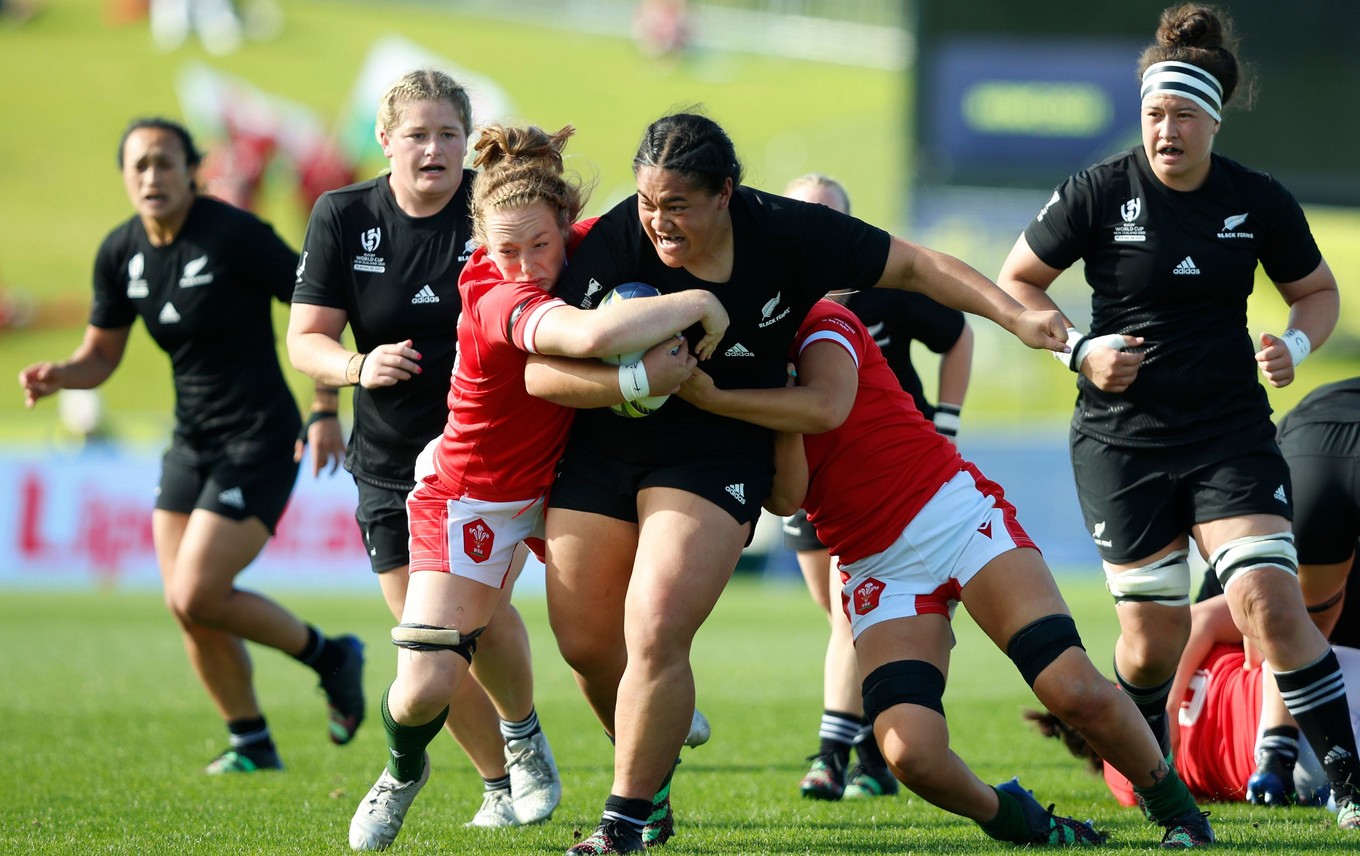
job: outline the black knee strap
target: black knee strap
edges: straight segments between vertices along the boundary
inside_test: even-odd
[[[1333,607],[1342,600],[1345,592],[1344,588],[1332,596],[1321,603],[1305,607],[1309,613],[1319,613],[1324,612]]]
[[[1007,653],[1031,688],[1041,673],[1068,648],[1075,647],[1085,650],[1072,617],[1064,614],[1054,614],[1035,620],[1015,633],[1007,645]]]
[[[944,676],[939,669],[927,662],[916,660],[904,660],[886,664],[875,669],[862,683],[862,692],[865,717],[871,725],[880,713],[898,704],[913,704],[928,708],[944,715],[942,700],[945,684]]]

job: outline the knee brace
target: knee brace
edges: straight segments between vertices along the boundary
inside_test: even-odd
[[[1188,557],[1188,550],[1177,550],[1145,566],[1115,573],[1106,565],[1105,570],[1107,587],[1117,603],[1132,602],[1152,602],[1170,606],[1186,606],[1189,602],[1190,580]]]
[[[1208,561],[1225,592],[1236,575],[1268,566],[1277,567],[1297,576],[1298,570],[1298,560],[1292,532],[1280,532],[1266,535],[1252,535],[1226,542],[1213,552]]]
[[[1073,620],[1070,616],[1063,614],[1053,614],[1036,620],[1017,631],[1008,642],[1006,652],[1028,684],[1032,689],[1038,676],[1067,649],[1075,647],[1085,650]]]
[[[871,725],[880,713],[898,704],[913,704],[928,708],[944,715],[942,699],[945,686],[944,676],[938,668],[926,662],[917,660],[904,660],[886,664],[875,669],[862,683],[862,692],[865,718]]]
[[[402,623],[392,629],[391,636],[394,645],[411,650],[420,651],[452,651],[461,656],[470,664],[476,649],[476,640],[486,628],[482,627],[465,634],[455,629],[414,623]]]

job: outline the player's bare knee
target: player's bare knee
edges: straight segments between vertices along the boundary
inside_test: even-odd
[[[1117,707],[1120,700],[1118,691],[1112,683],[1100,675],[1092,667],[1079,675],[1062,675],[1060,680],[1041,680],[1035,688],[1037,696],[1047,709],[1064,722],[1082,733],[1104,724],[1118,721]]]
[[[1068,649],[1074,647],[1085,650],[1071,616],[1059,613],[1039,618],[1018,630],[1008,642],[1006,652],[1030,687],[1034,689],[1036,680]]]

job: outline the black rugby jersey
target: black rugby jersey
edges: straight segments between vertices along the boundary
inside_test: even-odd
[[[1351,423],[1360,422],[1360,376],[1322,386],[1310,392],[1289,412],[1281,423],[1282,431],[1285,422],[1294,425],[1316,422]]]
[[[959,310],[947,307],[922,294],[891,288],[872,288],[850,294],[843,303],[864,323],[902,387],[912,398],[918,410],[930,421],[937,408],[925,399],[922,382],[912,363],[910,349],[912,341],[919,341],[934,353],[942,354],[954,346],[964,330],[964,314]]]
[[[94,298],[88,323],[107,330],[128,327],[140,316],[153,339],[170,356],[176,399],[174,436],[188,454],[225,455],[239,463],[249,463],[262,451],[276,454],[281,444],[290,448],[302,425],[297,407],[280,368],[272,323],[271,300],[289,301],[298,256],[268,225],[249,213],[210,197],[195,198],[176,240],[161,248],[151,244],[140,218],[134,216],[107,236],[97,252],[94,273]]]
[[[398,208],[386,175],[326,193],[318,200],[309,222],[293,301],[345,310],[357,350],[367,353],[377,346],[412,339],[423,372],[392,386],[372,390],[354,387],[354,424],[345,464],[357,479],[395,490],[411,490],[416,457],[428,442],[443,431],[448,412],[447,399],[456,351],[456,325],[462,307],[456,281],[473,248],[468,204],[475,173],[465,169],[458,191],[441,212],[426,218],[411,217]]]
[[[1246,309],[1258,260],[1272,281],[1288,283],[1311,274],[1322,260],[1301,208],[1291,194],[1271,177],[1214,154],[1207,182],[1192,192],[1173,191],[1155,177],[1140,146],[1075,175],[1062,184],[1024,232],[1028,244],[1044,263],[1063,270],[1082,258],[1093,294],[1091,336],[1113,333],[1144,336],[1146,356],[1135,382],[1122,394],[1101,392],[1083,376],[1078,376],[1078,398],[1072,428],[1095,439],[1116,445],[1141,447],[1179,445],[1232,434],[1242,435],[1245,426],[1257,426],[1268,437],[1270,408],[1254,359],[1258,338],[1247,328]]]
[[[713,358],[700,364],[720,388],[770,388],[784,385],[789,347],[808,309],[831,288],[869,289],[882,277],[891,237],[882,230],[827,208],[739,186],[730,203],[734,250],[733,272],[727,283],[711,283],[663,264],[642,227],[634,194],[600,218],[571,259],[557,292],[568,303],[591,309],[616,285],[631,281],[646,282],[665,294],[699,287],[717,294],[730,316],[730,325]],[[571,444],[639,466],[661,465],[713,454],[771,456],[773,433],[757,426],[702,411],[674,396],[660,410],[642,420],[619,417],[606,408],[580,411],[574,423]],[[703,336],[701,325],[683,331],[692,344]]]

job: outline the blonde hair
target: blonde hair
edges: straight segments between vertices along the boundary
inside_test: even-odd
[[[575,129],[569,125],[552,135],[537,126],[517,127],[494,124],[481,129],[475,148],[474,166],[480,169],[475,181],[471,205],[474,237],[481,244],[486,245],[486,220],[490,214],[501,210],[526,208],[537,202],[545,203],[553,213],[564,232],[577,219],[584,207],[586,193],[577,179],[565,176],[562,150]]]
[[[401,123],[406,105],[419,102],[446,102],[453,106],[461,119],[465,133],[471,130],[471,107],[469,98],[464,88],[444,72],[429,68],[412,71],[404,75],[387,90],[380,100],[376,119],[378,127],[389,133]]]
[[[844,186],[838,181],[823,174],[817,173],[811,173],[791,180],[784,190],[783,195],[788,195],[796,189],[806,186],[821,187],[832,191],[840,196],[843,205],[842,212],[850,214],[850,199]]]

